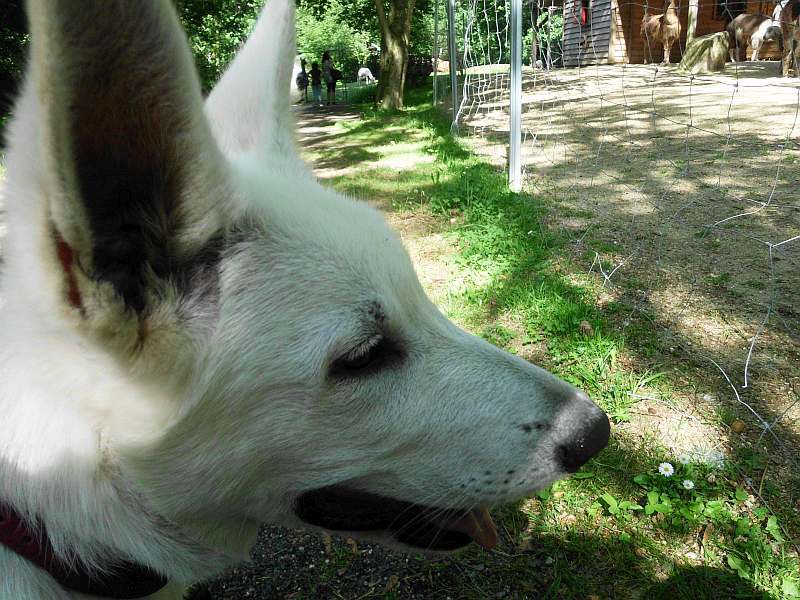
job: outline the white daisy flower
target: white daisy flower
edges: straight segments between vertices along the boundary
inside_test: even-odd
[[[682,454],[678,456],[678,462],[679,462],[683,465],[688,465],[691,461],[691,459],[689,455],[685,454]]]
[[[672,476],[674,472],[674,468],[672,464],[667,462],[663,462],[658,466],[658,470],[664,477],[668,477]]]
[[[693,489],[695,486],[694,482],[691,480],[682,480],[682,485],[684,489],[689,490]]]

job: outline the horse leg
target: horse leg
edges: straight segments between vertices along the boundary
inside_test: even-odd
[[[793,50],[793,45],[791,39],[788,44],[785,44],[784,52],[783,53],[781,63],[781,73],[782,77],[788,77],[789,73],[790,64],[792,60]]]

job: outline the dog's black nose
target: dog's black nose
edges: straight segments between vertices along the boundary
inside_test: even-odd
[[[610,424],[606,414],[590,401],[586,395],[581,392],[575,402],[567,409],[571,423],[569,430],[569,437],[556,447],[557,460],[567,472],[575,472],[584,464],[606,446],[609,440],[610,432]]]

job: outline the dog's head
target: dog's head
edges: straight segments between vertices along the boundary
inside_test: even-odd
[[[204,104],[187,45],[168,2],[131,3],[125,0],[30,1],[33,42],[31,67],[10,136],[9,176],[11,229],[7,270],[17,289],[8,290],[8,312],[32,321],[30,338],[57,335],[71,356],[72,380],[85,370],[86,383],[74,400],[79,411],[110,441],[119,469],[162,514],[225,547],[245,523],[273,522],[355,532],[412,547],[451,550],[474,540],[491,547],[495,537],[485,507],[520,498],[577,469],[608,442],[607,416],[581,392],[547,372],[457,328],[426,298],[401,243],[376,211],[319,185],[295,153],[289,96],[293,48],[293,1],[270,0],[249,42]]]

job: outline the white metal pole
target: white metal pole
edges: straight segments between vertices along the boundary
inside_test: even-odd
[[[449,64],[451,84],[452,110],[452,131],[457,130],[457,119],[459,106],[457,74],[458,60],[456,42],[455,13],[455,0],[448,0],[447,10],[448,16],[448,42]]]
[[[440,52],[439,27],[439,0],[435,0],[434,9],[434,27],[433,70],[433,105],[436,106],[438,101],[438,67]]]
[[[520,191],[522,182],[521,171],[521,112],[522,90],[522,0],[511,0],[511,42],[510,91],[510,128],[509,151],[509,186],[514,191]]]
[[[552,69],[552,26],[553,20],[555,13],[556,7],[552,6],[548,6],[548,29],[547,64],[547,70]]]
[[[697,25],[698,11],[698,0],[689,0],[688,16],[687,21],[687,26],[686,43],[687,45],[695,38]]]

